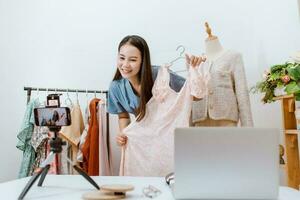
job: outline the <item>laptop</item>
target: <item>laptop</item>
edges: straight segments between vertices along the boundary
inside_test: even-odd
[[[175,182],[172,189],[175,199],[278,199],[279,181],[279,130],[272,128],[250,128],[224,127],[220,128],[204,127],[191,127],[189,128],[179,128],[175,129]]]

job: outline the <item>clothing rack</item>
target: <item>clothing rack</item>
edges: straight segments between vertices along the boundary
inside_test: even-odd
[[[106,90],[90,90],[74,89],[70,89],[52,88],[42,88],[28,87],[24,87],[24,91],[27,91],[27,104],[30,100],[31,96],[31,91],[46,91],[62,92],[66,92],[85,93],[92,93],[97,94],[95,93],[105,94],[107,101],[108,95],[108,91]],[[107,121],[106,119],[107,131],[107,140],[108,144],[110,143],[109,136],[109,114],[107,111],[106,115]],[[110,154],[111,154],[111,152],[107,152]]]
[[[106,90],[90,90],[74,89],[69,89],[53,88],[42,88],[28,87],[24,87],[24,91],[27,91],[27,104],[30,100],[31,96],[31,91],[43,91],[63,92],[68,92],[85,93],[95,93],[93,94],[99,93],[107,95],[106,96],[106,100],[108,97],[108,91]]]

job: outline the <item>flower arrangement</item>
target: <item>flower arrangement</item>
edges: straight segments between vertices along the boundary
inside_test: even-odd
[[[276,91],[280,90],[285,92],[287,94],[294,94],[297,100],[300,100],[300,63],[294,62],[287,62],[287,63],[279,65],[275,65],[270,68],[270,70],[264,72],[263,76],[263,80],[259,82],[253,87],[252,86],[251,91],[254,93],[258,93],[256,92],[264,93],[264,96],[262,100],[265,103],[270,103],[274,101],[274,96],[279,96]]]

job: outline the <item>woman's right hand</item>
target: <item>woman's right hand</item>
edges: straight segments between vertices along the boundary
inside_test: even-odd
[[[123,145],[124,147],[127,143],[127,139],[128,139],[126,135],[124,134],[120,134],[116,137],[116,141],[118,145],[122,147]]]

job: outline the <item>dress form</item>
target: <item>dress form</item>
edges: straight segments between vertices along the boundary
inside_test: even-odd
[[[212,35],[211,30],[207,22],[205,23],[206,29],[206,33],[207,31],[208,36],[205,40],[205,53],[207,58],[209,62],[210,63],[208,68],[203,70],[207,73],[209,73],[211,64],[225,52],[224,48],[221,45],[217,36]],[[219,120],[212,119],[209,115],[208,110],[207,111],[207,118],[203,121],[201,121],[194,123],[194,126],[203,126],[216,127],[220,126],[223,127],[227,126],[228,127],[237,126],[237,123],[233,121],[225,119]],[[209,90],[208,96],[214,93],[216,91]],[[214,105],[210,105],[211,108]]]
[[[225,50],[224,49],[221,44],[217,36],[212,35],[211,30],[207,22],[205,23],[206,29],[206,33],[207,31],[208,36],[205,41],[205,52],[208,59],[208,60],[212,61],[216,60],[219,56],[223,54]]]

